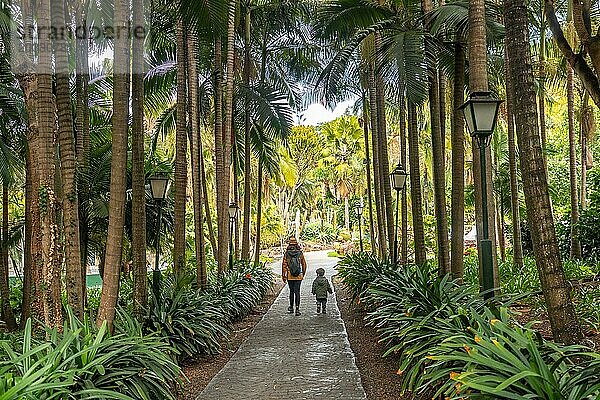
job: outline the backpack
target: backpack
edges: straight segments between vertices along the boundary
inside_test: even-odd
[[[288,249],[287,254],[289,263],[288,263],[290,274],[294,277],[298,277],[302,272],[302,267],[300,257],[302,253],[300,249]]]

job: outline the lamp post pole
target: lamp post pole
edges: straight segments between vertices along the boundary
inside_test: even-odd
[[[159,268],[160,250],[160,235],[161,231],[162,209],[162,199],[156,200],[158,208],[157,227],[155,241],[156,252],[155,257],[155,263],[153,273],[153,292],[156,299],[158,299],[160,291],[160,272]]]
[[[364,208],[364,203],[362,197],[361,197],[360,201],[356,206],[355,208],[356,214],[358,218],[359,234],[359,238],[360,252],[362,253],[364,250],[363,244],[362,227],[362,216]]]
[[[239,208],[236,202],[231,202],[228,209],[229,215],[230,224],[229,229],[229,269],[233,270],[234,259],[233,240],[233,234],[236,222],[238,212]]]
[[[487,169],[486,149],[489,145],[496,125],[499,105],[503,102],[492,97],[490,92],[473,92],[470,97],[459,109],[463,111],[467,127],[471,135],[476,141],[479,147],[481,182],[482,205],[481,209],[482,217],[482,232],[478,232],[479,239],[479,251],[481,256],[482,268],[481,287],[485,300],[491,299],[494,295],[494,278],[493,255],[492,243],[489,236],[488,206]]]
[[[396,192],[396,214],[395,218],[394,241],[394,246],[392,256],[392,261],[394,265],[398,263],[398,227],[399,213],[400,193],[405,187],[408,174],[400,162],[391,173],[390,176],[392,186]]]
[[[161,277],[159,265],[160,261],[160,240],[162,216],[162,208],[164,199],[166,198],[169,186],[169,179],[167,175],[163,173],[157,173],[149,179],[150,183],[150,188],[152,196],[156,203],[157,209],[156,234],[155,239],[155,246],[156,250],[155,259],[155,263],[152,278],[152,284],[153,294],[156,302],[158,300],[160,293],[160,281]]]

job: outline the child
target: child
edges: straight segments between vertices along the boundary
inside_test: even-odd
[[[324,277],[325,271],[323,268],[316,269],[317,277],[313,282],[312,289],[312,294],[316,295],[317,305],[317,314],[321,313],[326,314],[326,305],[327,301],[328,293],[332,293],[332,289],[328,280]]]

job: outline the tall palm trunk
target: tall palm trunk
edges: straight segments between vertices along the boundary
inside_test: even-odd
[[[174,194],[174,228],[173,241],[174,245],[173,249],[174,271],[177,273],[185,267],[185,249],[186,245],[185,230],[186,199],[187,181],[187,148],[186,93],[185,48],[185,42],[183,20],[177,21],[177,48],[176,52],[177,62],[177,105],[175,159]]]
[[[457,42],[454,49],[454,64],[455,68],[454,72],[453,93],[453,111],[451,138],[452,146],[452,177],[451,230],[452,234],[451,239],[451,270],[452,276],[456,279],[462,280],[464,273],[464,201],[465,179],[465,146],[464,123],[462,112],[458,108],[464,101],[465,55],[463,43]]]
[[[201,137],[199,137],[198,147],[199,149],[199,156],[200,176],[202,192],[202,197],[204,204],[204,218],[206,222],[207,228],[207,235],[211,246],[213,257],[217,257],[217,248],[218,248],[214,232],[213,223],[211,213],[210,202],[207,185],[206,171],[205,166],[203,149]]]
[[[373,161],[374,171],[373,176],[374,180],[375,200],[377,220],[377,240],[380,257],[387,257],[388,248],[386,238],[385,200],[383,195],[382,180],[380,164],[380,156],[379,135],[380,131],[378,125],[377,100],[375,88],[375,75],[372,64],[369,69],[368,91],[369,89],[369,112],[371,123],[371,134],[373,154]]]
[[[69,81],[70,74],[68,56],[66,52],[68,45],[66,38],[56,38],[54,43],[56,74],[56,101],[58,116],[58,136],[60,151],[60,169],[63,193],[62,200],[63,227],[66,275],[65,281],[68,303],[76,316],[82,318],[84,309],[84,287],[85,283],[82,273],[80,244],[78,192],[76,178],[77,164],[74,131],[73,115],[71,111],[71,103]],[[58,1],[52,1],[52,19],[55,26],[65,26],[65,5],[63,0]]]
[[[17,324],[10,302],[9,275],[9,260],[7,240],[8,240],[9,216],[9,193],[7,184],[2,184],[2,244],[1,253],[0,276],[0,288],[1,314],[0,316],[4,322],[7,330],[12,331],[17,328]]]
[[[242,245],[241,258],[247,261],[250,257],[250,236],[251,214],[251,160],[250,137],[250,101],[246,97],[244,107],[245,126],[244,133],[244,189],[243,212],[243,224]],[[250,7],[246,7],[245,24],[245,36],[244,41],[245,45],[244,52],[244,85],[249,88],[250,81],[251,31],[251,16]]]
[[[130,62],[129,40],[127,35],[116,35],[114,46],[113,108],[112,125],[112,151],[109,209],[109,219],[104,262],[102,293],[96,324],[100,327],[105,320],[112,329],[118,299],[122,256],[122,243],[125,219],[124,219],[126,196],[126,174],[128,133],[130,73],[129,68]],[[115,28],[125,32],[129,18],[129,2],[125,0],[115,0],[114,13],[114,22]]]
[[[25,185],[25,216],[24,239],[24,246],[23,285],[23,294],[21,304],[21,318],[19,328],[23,330],[25,322],[31,315],[33,297],[33,291],[35,279],[37,278],[36,269],[33,264],[31,248],[32,244],[32,218],[33,186],[32,169],[30,157],[30,150],[26,148]]]
[[[78,32],[78,37],[76,41],[76,122],[77,140],[76,144],[77,156],[77,160],[80,168],[86,166],[88,161],[90,146],[90,129],[88,97],[89,95],[89,64],[88,33],[86,29],[84,32]],[[87,27],[87,12],[89,0],[81,0],[76,8],[75,17],[77,24],[83,27]]]
[[[408,100],[408,143],[410,174],[411,196],[414,241],[415,245],[415,264],[421,266],[427,262],[426,255],[424,228],[422,205],[420,162],[417,111],[416,105]]]
[[[368,114],[368,108],[365,91],[362,95],[363,107],[363,116],[362,121],[364,133],[365,157],[366,155],[365,163],[367,186],[367,190],[369,225],[369,231],[372,252],[375,248],[375,231],[373,215],[372,187],[371,166],[371,160],[370,151],[368,121],[367,122]]]
[[[217,261],[219,273],[223,272],[227,269],[228,223],[228,217],[225,213],[227,205],[226,201],[228,197],[228,188],[223,188],[223,184],[228,186],[229,178],[228,169],[225,171],[224,162],[223,123],[222,111],[223,113],[223,104],[222,83],[223,77],[222,54],[222,43],[219,36],[215,41],[215,96],[214,104],[215,110],[215,126],[214,130],[215,142],[215,179],[216,201],[217,227],[218,248],[215,257]]]
[[[187,42],[188,91],[189,102],[188,106],[190,125],[190,134],[189,138],[190,144],[192,179],[192,189],[194,213],[194,220],[195,238],[194,238],[196,258],[196,275],[198,287],[205,288],[207,283],[207,275],[205,249],[203,207],[203,190],[201,181],[200,162],[202,155],[199,114],[198,95],[198,83],[196,39],[193,35],[189,35]]]
[[[438,270],[440,275],[444,275],[450,272],[450,256],[448,242],[448,225],[446,208],[445,171],[445,159],[444,154],[445,148],[441,125],[440,88],[438,77],[439,72],[436,65],[437,61],[435,59],[428,67],[429,89],[428,87],[429,99],[432,155],[434,191],[434,198],[435,212],[437,224]],[[433,10],[433,5],[431,0],[422,0],[422,7],[424,14],[427,15]],[[430,40],[426,39],[425,43],[426,53],[430,52],[432,53]],[[426,31],[430,29],[430,18],[426,16],[425,27]]]
[[[144,41],[134,36],[132,48],[132,137],[132,216],[132,258],[133,280],[133,301],[134,311],[137,316],[141,316],[147,304],[148,294],[148,278],[146,246],[146,217],[145,174],[144,163],[145,157],[144,144]],[[144,0],[133,0],[133,23],[135,27],[144,25]]]
[[[540,31],[539,64],[539,111],[540,131],[541,143],[543,152],[542,155],[546,163],[546,145],[547,143],[545,105],[546,91],[545,84],[546,86],[546,67],[545,65],[546,61],[545,57],[546,49],[546,26],[544,10],[544,3],[540,1]]]
[[[556,238],[548,188],[546,167],[543,160],[539,132],[537,124],[536,105],[528,32],[527,8],[522,0],[505,0],[506,41],[509,58],[509,69],[516,101],[520,106],[514,109],[516,124],[518,128],[518,138],[520,150],[520,161],[526,202],[534,252],[554,339],[563,343],[575,343],[582,337],[580,325],[576,317],[570,295],[570,288],[565,277]]]
[[[509,62],[508,53],[505,46],[505,79],[507,99],[506,100],[506,110],[508,122],[507,125],[509,170],[510,178],[511,203],[513,254],[513,264],[522,269],[524,264],[521,231],[520,205],[519,196],[515,136],[515,128],[513,111],[515,107],[513,98],[514,88],[513,90],[510,74],[508,68]]]
[[[569,165],[570,187],[571,213],[571,229],[570,256],[577,259],[581,258],[581,244],[579,240],[577,224],[579,219],[579,203],[577,179],[576,154],[576,137],[574,123],[574,71],[568,64],[567,69],[567,96],[568,118],[569,148]]]
[[[220,195],[222,204],[222,209],[217,210],[220,216],[219,221],[219,243],[220,243],[218,260],[219,270],[224,271],[228,265],[228,244],[230,240],[228,226],[229,222],[227,204],[229,200],[230,192],[230,172],[232,140],[234,98],[234,88],[235,72],[234,68],[235,54],[235,27],[237,0],[229,0],[228,11],[226,70],[225,107],[225,117],[222,141],[222,161],[221,169],[217,183],[217,190]]]
[[[485,9],[484,0],[470,0],[469,5],[469,55],[470,89],[471,93],[488,91],[486,34],[485,19]],[[473,168],[475,188],[475,199],[476,221],[478,236],[478,249],[482,248],[480,240],[483,232],[483,200],[485,195],[488,206],[488,226],[494,227],[496,223],[492,179],[492,162],[491,151],[489,147],[485,148],[485,156],[487,167],[485,177],[487,184],[487,193],[482,193],[481,169],[478,143],[473,138],[472,143],[473,152]],[[488,231],[492,249],[493,286],[498,289],[499,283],[496,250],[496,237],[494,228]],[[480,282],[483,282],[483,263],[482,252],[478,251]]]
[[[41,229],[42,273],[43,281],[41,285],[41,292],[44,297],[44,320],[47,326],[59,326],[62,322],[61,281],[61,271],[58,262],[59,234],[56,219],[56,197],[54,189],[55,177],[55,145],[54,141],[55,111],[52,87],[52,56],[50,30],[48,29],[46,34],[41,34],[39,39],[38,78],[38,111],[39,133],[37,147],[37,161],[39,177],[39,189],[40,223]],[[38,3],[38,27],[50,27],[50,0],[43,0]]]
[[[580,112],[580,136],[581,158],[581,165],[580,198],[581,210],[585,210],[587,207],[587,176],[588,162],[587,158],[588,154],[588,138],[592,129],[594,118],[592,107],[589,104],[589,95],[586,91],[584,94]]]

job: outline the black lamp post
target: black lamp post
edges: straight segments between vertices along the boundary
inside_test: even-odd
[[[149,179],[150,183],[151,194],[157,205],[158,211],[155,241],[156,250],[154,271],[153,272],[153,294],[157,300],[160,292],[160,272],[159,268],[160,250],[160,239],[163,201],[166,199],[169,187],[169,180],[168,175],[161,173],[157,173]]]
[[[492,244],[489,237],[488,214],[488,204],[486,170],[486,147],[490,145],[492,136],[496,125],[499,107],[503,101],[493,98],[490,92],[474,92],[464,104],[459,109],[463,111],[464,117],[471,137],[477,141],[479,147],[481,171],[482,215],[483,219],[482,232],[477,232],[480,237],[480,251],[482,262],[482,289],[484,293],[484,298],[488,299],[493,297],[494,282],[493,275],[493,267]]]
[[[229,234],[230,238],[229,247],[229,267],[231,271],[233,268],[234,255],[233,246],[233,234],[239,210],[239,206],[235,202],[231,202],[228,209],[229,215],[230,227]]]
[[[359,230],[359,234],[360,252],[363,252],[363,248],[362,227],[362,216],[364,208],[364,203],[362,198],[361,197],[360,202],[356,203],[355,208],[356,214],[358,218]]]
[[[395,265],[398,260],[398,226],[399,204],[400,203],[399,199],[400,193],[405,187],[408,174],[404,168],[400,162],[390,174],[391,183],[393,188],[396,192],[396,215],[394,235],[394,243],[393,256],[392,260]]]

